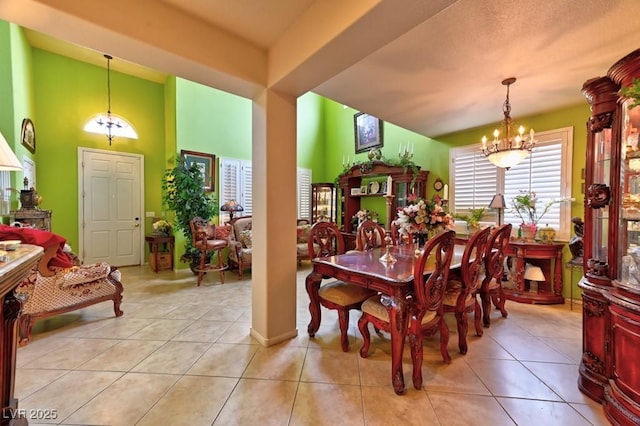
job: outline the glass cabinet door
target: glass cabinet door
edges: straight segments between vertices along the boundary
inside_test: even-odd
[[[316,183],[311,185],[312,188],[311,205],[312,224],[316,222],[320,219],[327,220],[332,222],[336,222],[336,210],[337,206],[336,189],[335,185],[331,183]]]
[[[594,156],[593,181],[596,185],[601,185],[607,188],[611,188],[611,162],[612,132],[610,128],[606,128],[600,132],[594,135]],[[592,210],[593,217],[592,248],[592,259],[603,264],[608,263],[608,245],[609,215],[610,211],[609,204],[607,203],[600,207]]]
[[[628,285],[640,287],[640,145],[639,141],[640,131],[640,108],[628,109],[629,101],[622,108],[621,153],[620,182],[620,197],[622,204],[619,227],[621,233],[618,246],[618,280]]]

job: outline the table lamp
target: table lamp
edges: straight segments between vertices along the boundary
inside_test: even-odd
[[[231,199],[233,200],[229,200],[222,206],[220,208],[221,211],[228,212],[230,217],[229,221],[233,220],[233,216],[234,212],[242,212],[244,209],[241,205],[236,202],[238,201]]]
[[[490,203],[488,207],[492,209],[497,209],[498,211],[498,220],[497,225],[500,226],[502,225],[502,217],[503,211],[506,207],[506,205],[504,197],[501,193],[496,193],[498,194],[495,194]]]
[[[542,282],[545,281],[545,277],[543,273],[541,268],[538,266],[527,264],[527,267],[525,268],[524,279],[530,281],[530,292],[538,292],[538,282]]]

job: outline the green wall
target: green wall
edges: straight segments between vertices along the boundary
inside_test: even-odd
[[[37,142],[35,155],[37,182],[37,191],[44,199],[41,208],[53,210],[52,231],[65,236],[72,248],[78,249],[78,170],[77,149],[83,147],[144,155],[145,164],[144,177],[145,194],[144,205],[146,210],[160,208],[160,189],[158,183],[165,165],[164,85],[113,71],[111,71],[111,109],[113,113],[126,117],[136,129],[139,139],[114,138],[111,147],[105,136],[83,132],[84,123],[94,114],[107,111],[107,69],[34,48],[32,52],[35,104],[35,124]],[[150,221],[146,225],[149,231]]]

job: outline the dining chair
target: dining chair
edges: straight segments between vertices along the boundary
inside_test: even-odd
[[[421,372],[423,353],[423,338],[440,332],[440,349],[443,360],[447,364],[452,361],[447,349],[449,337],[449,331],[444,320],[443,300],[455,243],[455,231],[449,230],[441,233],[429,240],[414,263],[414,296],[410,303],[409,312],[410,316],[408,329],[413,365],[413,378],[414,386],[419,390],[422,386],[422,376]],[[370,347],[370,336],[368,324],[372,323],[376,329],[390,332],[389,312],[394,301],[383,295],[374,295],[362,303],[362,315],[358,322],[358,326],[363,338],[363,345],[360,351],[361,357],[366,358]]]
[[[467,243],[461,261],[461,267],[457,270],[451,272],[448,280],[443,303],[445,313],[450,312],[454,313],[457,325],[460,354],[466,354],[468,349],[467,341],[468,321],[467,315],[473,312],[476,336],[483,336],[483,330],[481,325],[482,317],[482,310],[477,295],[478,288],[483,279],[486,246],[492,229],[488,227],[473,234]]]
[[[356,249],[361,251],[363,250],[367,250],[379,247],[385,248],[386,244],[385,239],[386,235],[386,231],[382,225],[369,219],[365,219],[358,227],[356,237]]]
[[[505,308],[505,299],[502,284],[502,280],[507,249],[509,242],[512,228],[512,224],[504,224],[494,230],[491,234],[488,240],[485,252],[485,276],[478,292],[482,301],[483,319],[483,323],[485,327],[489,327],[491,322],[490,318],[491,306],[492,302],[505,318],[509,315]]]
[[[337,311],[341,335],[341,347],[344,352],[348,352],[349,344],[348,337],[349,311],[353,309],[360,309],[362,302],[377,292],[372,290],[340,281],[333,281],[320,287],[318,291],[321,305],[328,309],[333,309]],[[345,246],[342,235],[334,222],[317,222],[311,226],[308,243],[310,258],[333,256],[345,253]],[[314,337],[315,333],[310,333],[310,337]]]

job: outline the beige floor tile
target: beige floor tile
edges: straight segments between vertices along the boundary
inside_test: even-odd
[[[157,319],[144,328],[130,336],[131,339],[150,340],[169,340],[185,329],[189,325],[194,321],[188,320]]]
[[[585,404],[589,398],[580,392],[576,384],[576,380],[578,369],[578,365],[568,364],[540,363],[533,362],[523,362],[523,365],[539,378],[566,402],[580,403]]]
[[[75,333],[77,337],[105,338],[126,339],[144,328],[153,324],[155,319],[129,318],[125,312],[124,316],[101,321],[102,326],[85,330],[83,328],[78,328]]]
[[[554,401],[561,401],[561,398],[539,379],[522,365],[519,361],[499,360],[468,360],[469,364],[485,385],[493,395],[516,398],[524,398]]]
[[[213,424],[222,426],[247,425],[276,426],[294,424],[289,422],[298,386],[298,382],[286,381],[241,379],[227,401]]]
[[[29,364],[30,368],[70,369],[76,368],[108,349],[119,342],[118,340],[98,339],[65,339],[65,342],[60,341],[59,347],[51,350],[45,355],[33,360]]]
[[[231,321],[231,322],[239,320],[248,311],[250,311],[250,307],[240,307],[233,305],[219,305],[211,308],[200,318],[201,320],[218,321]]]
[[[586,404],[577,404],[575,403],[569,404],[578,412],[592,424],[595,426],[608,426],[611,424],[608,420],[600,404],[592,400],[588,400]]]
[[[452,364],[445,364],[440,361],[436,362],[427,362],[423,363],[422,373],[423,379],[423,387],[428,391],[463,393],[467,393],[481,395],[491,395],[489,391],[474,371],[463,359],[452,361]]]
[[[98,395],[66,419],[65,423],[88,425],[131,426],[140,420],[180,377],[175,375],[132,373],[127,373]]]
[[[203,320],[196,320],[170,340],[177,341],[206,342],[215,343],[233,323],[231,322]]]
[[[304,382],[311,382],[341,384],[360,385],[358,370],[358,361],[354,352],[331,351],[309,348],[307,352],[300,380]]]
[[[42,409],[47,410],[55,410],[56,414],[54,418],[49,421],[45,421],[41,419],[36,420],[43,423],[56,423],[64,420],[89,401],[116,381],[123,374],[115,372],[105,372],[73,371],[66,374],[30,396],[20,401],[20,408],[24,409],[28,413],[32,410]]]
[[[210,305],[201,303],[186,303],[167,313],[163,318],[172,319],[185,319],[194,320],[199,319],[212,308]]]
[[[275,346],[265,348],[260,346],[244,372],[243,377],[249,378],[299,381],[306,353],[306,348],[280,344]]]
[[[29,396],[33,393],[43,388],[68,372],[68,370],[33,369],[29,368],[17,368],[16,372],[14,396],[20,400],[21,400]]]
[[[212,344],[206,343],[180,342],[167,342],[155,351],[132,369],[133,372],[157,373],[172,374],[185,374]]]
[[[590,422],[582,416],[568,404],[559,402],[527,400],[512,398],[498,398],[499,402],[519,426],[559,425],[566,426],[589,426]]]
[[[462,396],[458,394],[433,392],[426,392],[434,408],[436,415],[442,426],[457,426],[480,425],[503,426],[511,426],[516,425],[502,408],[496,399],[490,396],[470,395]]]
[[[358,352],[357,356],[360,374],[361,386],[379,386],[392,387],[391,358],[390,353],[386,352],[379,348],[377,348],[369,351],[369,356],[366,358],[361,358]],[[412,364],[410,358],[403,358],[403,374],[406,388],[412,388]]]
[[[135,426],[150,426],[165,425],[180,426],[211,425],[229,397],[237,383],[238,379],[210,377],[183,376]]]
[[[174,304],[148,303],[136,302],[125,302],[122,303],[122,310],[127,313],[127,317],[138,318],[163,318],[181,305]]]
[[[243,322],[233,322],[227,329],[219,338],[217,341],[219,343],[226,343],[249,344],[260,344],[249,333],[251,327],[251,323]]]
[[[292,425],[364,425],[364,414],[362,404],[361,388],[357,386],[319,383],[307,383],[301,382],[297,392],[290,423]]]
[[[424,391],[410,388],[401,396],[396,395],[391,386],[363,386],[362,391],[364,410],[365,424],[368,426],[404,426],[409,425],[432,426],[439,426],[440,424],[429,399]]]
[[[511,335],[507,336],[494,336],[494,339],[507,351],[515,358],[522,361],[533,361],[563,363],[572,363],[573,360],[544,343],[544,341],[537,337],[522,335]]]
[[[216,376],[223,377],[242,377],[246,368],[258,349],[258,345],[230,344],[215,343],[209,348],[187,372],[190,375]]]
[[[124,372],[129,371],[165,343],[164,341],[152,341],[124,340],[113,346],[94,358],[81,365],[79,368],[83,370],[120,371]]]

